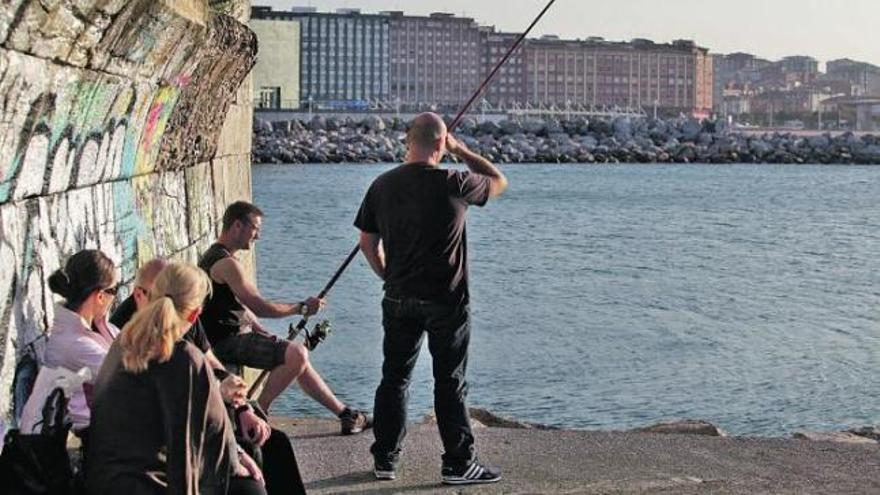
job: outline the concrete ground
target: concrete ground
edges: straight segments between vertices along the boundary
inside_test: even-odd
[[[371,432],[349,437],[338,436],[338,422],[327,420],[298,420],[275,418],[272,425],[291,434],[301,470],[309,493],[321,494],[342,493],[376,494],[391,493],[516,493],[763,494],[880,494],[880,447],[787,439],[750,439],[661,434],[556,430],[552,431],[482,427],[475,429],[480,458],[484,463],[502,468],[504,478],[499,484],[467,487],[445,487],[439,483],[441,446],[435,424],[419,424],[410,426],[401,468],[396,481],[376,481],[372,474],[372,460],[368,450],[373,438]]]

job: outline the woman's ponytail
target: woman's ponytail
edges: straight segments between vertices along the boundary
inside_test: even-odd
[[[124,368],[129,372],[138,373],[146,370],[150,361],[155,360],[161,362],[167,361],[171,356],[175,342],[179,337],[177,330],[183,324],[171,299],[167,297],[162,297],[152,301],[143,309],[135,313],[134,317],[127,323],[121,333],[120,344],[123,350],[122,359]]]
[[[182,335],[182,331],[188,327],[190,323],[187,318],[200,307],[210,290],[210,282],[206,275],[200,268],[185,264],[175,263],[169,265],[160,272],[156,279],[152,300],[146,307],[136,313],[132,319],[123,329],[119,340],[123,351],[122,359],[124,368],[129,372],[138,373],[146,370],[152,361],[164,362],[171,358],[175,343]]]

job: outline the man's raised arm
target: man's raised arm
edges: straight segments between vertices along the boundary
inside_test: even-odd
[[[489,197],[494,198],[499,196],[508,188],[508,181],[502,172],[488,160],[472,151],[450,134],[447,134],[446,150],[451,153],[463,161],[467,165],[471,172],[488,177],[490,181],[490,188]]]

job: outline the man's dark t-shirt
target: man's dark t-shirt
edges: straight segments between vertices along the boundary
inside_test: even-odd
[[[137,309],[136,303],[133,296],[130,296],[118,306],[109,319],[112,324],[121,330],[131,319],[135,313]],[[210,344],[200,321],[197,320],[182,338],[182,339],[192,343],[204,353],[212,349]]]
[[[387,294],[413,297],[456,304],[468,302],[466,221],[467,205],[483,206],[489,200],[490,182],[488,177],[473,173],[441,168],[422,163],[412,163],[399,166],[379,176],[371,185],[362,203],[354,224],[362,231],[379,235],[383,243],[386,267],[384,288]]]

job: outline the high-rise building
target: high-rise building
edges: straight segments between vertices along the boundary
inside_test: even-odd
[[[649,40],[637,39],[629,43],[604,41],[601,37],[584,40],[561,40],[554,36],[546,36],[540,39],[530,40],[525,44],[526,74],[526,101],[533,104],[554,105],[587,104],[649,109],[656,108],[665,113],[682,113],[698,116],[708,115],[712,106],[712,61],[707,49],[697,46],[691,41],[679,40],[669,44],[658,44]]]
[[[446,13],[433,13],[428,16],[406,16],[401,12],[385,12],[390,20],[390,99],[399,104],[420,107],[427,105],[437,105],[442,108],[459,105],[467,99],[480,83],[483,72],[481,38],[479,28],[473,19],[457,17]]]
[[[250,19],[249,25],[259,39],[259,53],[256,64],[253,70],[254,106],[261,109],[295,109],[300,107],[300,24],[296,21],[288,21],[261,19]]]
[[[275,11],[265,7],[253,7],[252,18],[285,21],[298,21],[300,28],[300,98],[303,104],[323,108],[352,109],[368,107],[372,102],[387,100],[389,95],[389,16],[365,14],[356,9],[340,9],[333,13],[318,12],[313,8],[296,7],[288,11]]]

